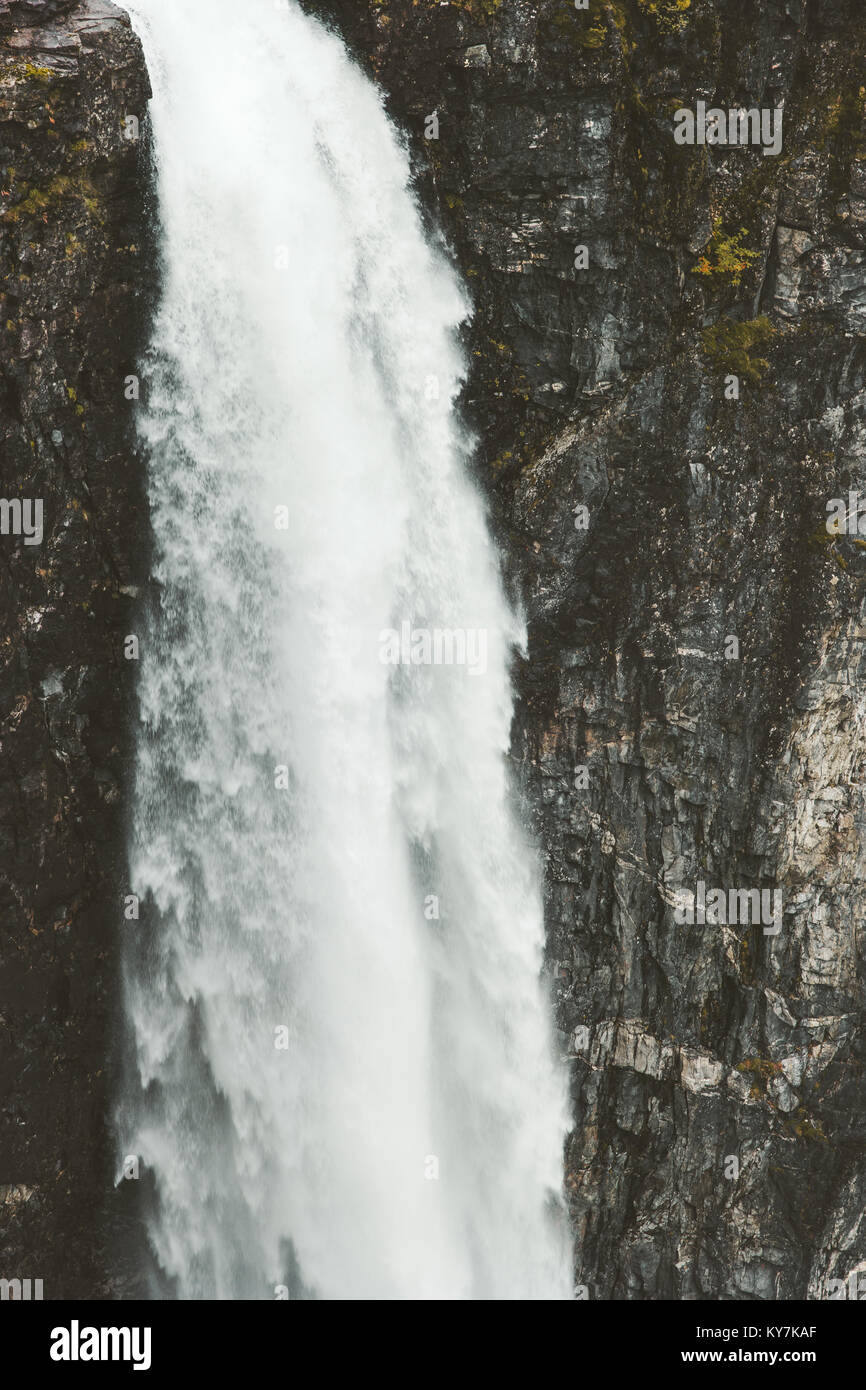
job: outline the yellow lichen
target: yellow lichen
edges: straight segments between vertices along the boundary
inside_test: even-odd
[[[638,0],[639,7],[645,13],[651,16],[661,31],[665,33],[675,33],[683,30],[688,22],[688,12],[691,7],[691,0]]]

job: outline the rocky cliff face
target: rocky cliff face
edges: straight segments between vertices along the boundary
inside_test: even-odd
[[[475,298],[465,410],[479,437],[479,469],[530,631],[514,739],[546,859],[551,983],[575,1101],[566,1180],[576,1237],[576,1277],[592,1298],[817,1298],[866,1262],[863,1074],[865,561],[860,533],[828,535],[826,501],[866,486],[866,128],[866,26],[858,0],[591,0],[585,12],[564,0],[307,0],[306,7],[340,28],[408,133],[425,204],[446,233]],[[46,1296],[105,1295],[102,1207],[112,1186],[104,1139],[106,1040],[122,894],[122,807],[127,788],[129,602],[146,562],[140,486],[124,395],[146,306],[139,145],[124,139],[124,117],[142,114],[147,92],[139,46],[121,14],[103,0],[0,0],[0,263],[2,270],[0,421],[6,498],[45,499],[42,544],[0,536],[3,642],[0,753],[0,913],[1,1273],[46,1278]],[[674,143],[674,113],[697,105],[783,109],[782,151]],[[699,887],[777,895],[781,922],[679,923]]]
[[[114,1186],[106,1128],[110,1009],[116,994],[116,944],[123,927],[123,795],[129,785],[130,663],[123,659],[134,588],[147,561],[141,473],[132,446],[124,378],[133,373],[142,313],[143,178],[127,115],[143,116],[149,90],[139,46],[125,15],[103,0],[1,0],[0,5],[0,449],[3,499],[20,501],[31,535],[15,534],[17,510],[9,510],[0,541],[0,1200],[0,1276],[43,1278],[45,1298],[102,1295],[104,1206]],[[42,503],[42,539],[34,524]]]
[[[591,0],[585,12],[569,2],[337,0],[307,6],[343,31],[409,134],[423,196],[447,233],[476,300],[466,411],[480,435],[480,467],[530,624],[530,656],[518,672],[521,700],[515,735],[546,856],[551,965],[564,1053],[570,1057],[575,1125],[567,1156],[567,1185],[577,1240],[576,1277],[593,1299],[820,1298],[865,1261],[864,1195],[864,575],[863,540],[826,532],[827,501],[866,486],[866,125],[866,30],[861,5],[843,0],[776,0],[758,7],[735,0]],[[782,151],[675,143],[674,113],[700,101],[717,108],[783,108]],[[782,912],[778,931],[759,922],[677,923],[701,882],[710,890],[764,890]]]

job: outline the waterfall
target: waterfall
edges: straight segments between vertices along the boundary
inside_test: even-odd
[[[510,654],[524,634],[505,598],[483,507],[466,473],[470,446],[452,406],[465,371],[457,334],[470,306],[447,260],[424,232],[410,185],[408,155],[375,90],[334,35],[292,3],[251,0],[135,0],[129,7],[149,63],[162,262],[161,298],[138,405],[154,531],[153,602],[140,619],[140,712],[130,846],[131,891],[141,899],[141,921],[126,924],[125,1003],[132,1067],[118,1109],[118,1152],[137,1155],[154,1193],[146,1221],[163,1297],[350,1299],[569,1298],[571,1280],[560,1198],[567,1105],[541,975],[543,928],[539,869],[509,792]]]

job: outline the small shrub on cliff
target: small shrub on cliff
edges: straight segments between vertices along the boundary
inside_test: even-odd
[[[729,236],[724,233],[721,218],[715,218],[712,234],[697,264],[693,269],[693,273],[709,277],[719,277],[732,286],[738,286],[744,273],[754,261],[759,259],[759,252],[748,249],[743,243],[742,238],[748,234],[748,229],[742,226],[737,233]]]
[[[770,364],[764,357],[752,357],[752,351],[770,341],[775,335],[776,331],[769,319],[764,315],[750,321],[738,322],[724,318],[702,332],[703,349],[706,356],[719,371],[734,374],[744,381],[759,385]]]

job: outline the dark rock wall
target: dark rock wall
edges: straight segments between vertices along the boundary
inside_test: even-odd
[[[43,1278],[45,1298],[101,1295],[105,1260],[102,1210],[114,1185],[107,1112],[111,1007],[116,998],[117,942],[123,928],[124,796],[129,786],[130,664],[123,657],[135,589],[147,560],[141,470],[133,453],[124,378],[133,372],[142,316],[143,192],[139,145],[123,137],[126,114],[143,116],[149,91],[140,48],[124,14],[102,0],[73,3],[0,3],[0,495],[43,502],[44,536],[36,546],[13,534],[0,535],[0,1276]]]
[[[444,227],[475,298],[466,411],[480,435],[480,468],[530,625],[530,660],[517,672],[521,697],[515,735],[546,856],[550,952],[563,1050],[570,1058],[576,1127],[567,1151],[567,1185],[577,1239],[576,1276],[593,1298],[791,1298],[827,1296],[827,1280],[866,1266],[864,1207],[864,687],[864,541],[826,533],[826,502],[866,484],[866,259],[866,16],[857,0],[591,2],[587,13],[562,0],[469,0],[465,3],[334,0],[306,5],[345,33],[408,133],[424,201]],[[700,100],[725,108],[784,106],[782,152],[675,144],[673,113]],[[754,924],[678,926],[673,909],[702,879],[709,888],[778,891],[785,911],[777,936]],[[436,112],[440,138],[425,139],[426,117]],[[588,248],[588,269],[574,269],[577,245]],[[724,394],[728,376],[739,377],[739,400]]]

